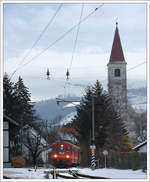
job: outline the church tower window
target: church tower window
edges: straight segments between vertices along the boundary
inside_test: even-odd
[[[120,69],[115,69],[114,74],[115,77],[120,77]]]

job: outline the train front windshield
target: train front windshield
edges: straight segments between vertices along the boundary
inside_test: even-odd
[[[71,146],[67,146],[66,148],[66,152],[72,152],[72,147]]]
[[[60,152],[58,153],[63,154],[64,152],[64,145],[62,143],[60,146]]]
[[[52,146],[52,152],[57,152],[58,150],[57,146]]]

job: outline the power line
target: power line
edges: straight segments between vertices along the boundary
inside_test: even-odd
[[[60,4],[58,8],[48,23],[44,28],[38,37],[36,41],[35,41],[30,49],[26,54],[19,64],[17,69],[13,72],[10,78],[12,78],[12,77],[15,73],[21,66],[21,63],[22,65],[25,60],[29,55],[33,49],[39,41],[40,40],[42,36],[48,28],[53,21],[56,16],[57,15],[59,11],[62,7],[63,4]]]
[[[71,68],[72,64],[75,51],[77,43],[78,37],[80,26],[80,25],[79,23],[79,27],[78,25],[76,36],[74,45],[72,53],[72,55],[70,63],[69,70],[71,70]],[[83,13],[84,4],[82,4],[81,12],[79,20],[79,22],[81,22],[82,17]]]
[[[135,69],[140,66],[141,66],[146,63],[148,62],[146,61],[143,62],[135,66],[128,69],[127,72],[131,70]],[[77,86],[86,87],[86,85],[80,84],[72,84],[71,82],[67,82],[66,84],[74,86]],[[56,80],[60,80],[64,79],[64,76],[58,76],[60,77],[55,76],[55,78],[53,75],[52,79],[54,80],[58,79]],[[41,78],[45,79],[45,77],[43,76],[35,76],[31,78]],[[76,79],[81,77],[72,77],[75,79]],[[85,68],[83,67],[81,68],[85,69],[86,67]],[[66,81],[65,80],[65,82],[66,82]]]
[[[46,48],[44,49],[38,54],[30,59],[29,61],[22,65],[22,67],[18,68],[15,72],[20,69],[27,65],[28,64],[41,55],[46,51],[53,46],[59,41],[62,39],[75,28],[85,21],[93,14],[104,5],[104,3],[102,4],[96,8],[89,14],[79,22],[73,26],[67,31],[64,33],[57,39]]]
[[[73,84],[69,82],[67,83],[66,83],[64,88],[66,89],[66,84],[73,86],[85,88],[85,87],[89,85],[77,84]],[[136,68],[143,65],[144,64],[148,62],[146,61],[143,62],[127,70],[127,72]]]
[[[144,62],[143,62],[127,70],[128,71],[132,70],[148,62],[146,61]]]
[[[67,69],[66,77],[67,75],[67,77],[64,87],[65,91],[64,89],[65,93],[64,93],[66,96],[67,82],[69,78],[68,76],[71,75],[69,73],[71,69],[72,64],[75,51],[77,43],[78,36],[80,27],[80,24],[78,24],[76,35],[76,36],[73,48],[72,53],[70,64],[69,69]],[[80,15],[79,22],[81,22],[83,12],[84,4],[82,4],[81,13]]]

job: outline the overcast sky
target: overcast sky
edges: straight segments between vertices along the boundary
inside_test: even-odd
[[[82,19],[89,15],[89,14],[102,4],[87,3],[89,4],[76,3],[72,4],[64,3],[59,10],[52,22],[40,38],[35,47],[31,51],[31,48],[40,35],[43,30],[48,24],[60,6],[59,3],[51,4],[53,3],[5,3],[3,8],[4,32],[4,72],[6,72],[10,75],[18,68],[12,79],[15,83],[19,75],[22,77],[31,94],[33,100],[37,100],[55,97],[58,95],[71,94],[82,95],[84,91],[82,87],[69,86],[68,83],[64,89],[66,81],[66,72],[71,64],[69,82],[75,84],[83,84],[85,85],[94,83],[96,79],[106,83],[107,77],[107,64],[109,60],[115,29],[115,23],[118,21],[119,32],[124,53],[127,64],[127,70],[140,64],[146,61],[146,48],[147,42],[146,33],[147,19],[146,4],[142,3],[106,3],[97,10],[82,23],[80,25],[76,47],[72,61],[71,61],[73,49],[77,33],[78,26],[71,31],[63,38],[55,43],[54,42],[62,36],[66,32],[79,22],[82,9]],[[146,80],[146,64],[142,64],[141,66],[127,72],[127,76],[128,80]],[[46,80],[46,71],[48,67],[52,75],[50,80]],[[39,56],[36,56],[48,47],[49,45],[51,47],[48,49]],[[28,52],[30,50],[30,54],[24,59]]]

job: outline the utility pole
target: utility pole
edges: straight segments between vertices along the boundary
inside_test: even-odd
[[[46,148],[46,164],[46,168],[48,168],[48,157],[47,154],[48,156],[47,150],[47,149]],[[45,124],[46,128],[47,135],[48,136],[48,124],[46,119],[46,126]],[[46,138],[46,147],[47,148],[48,145],[47,146],[48,141],[48,137],[47,137]]]
[[[95,111],[94,104],[94,95],[92,95],[92,139],[90,148],[91,150],[91,166],[92,170],[94,170],[96,165],[95,162],[95,148],[96,150],[95,141],[95,118],[94,109]]]
[[[94,145],[95,139],[95,120],[94,109],[95,111],[94,104],[94,96],[92,96],[92,145]]]
[[[20,128],[20,137],[21,151],[21,157],[23,154],[23,117],[21,117],[21,118],[20,122],[21,120]]]

